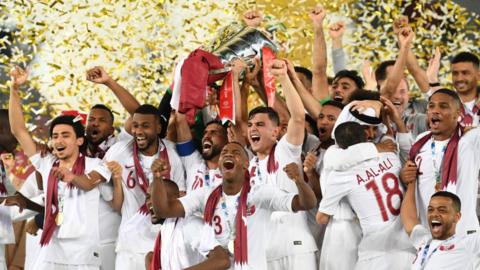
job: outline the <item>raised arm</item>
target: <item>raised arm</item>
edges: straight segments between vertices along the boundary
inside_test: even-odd
[[[326,72],[327,66],[327,52],[325,38],[323,28],[323,22],[326,15],[326,11],[321,6],[317,5],[314,10],[310,14],[310,18],[312,19],[314,31],[314,38],[312,59],[313,65],[312,71],[313,75],[312,82],[312,93],[315,99],[318,100],[325,98],[329,95],[328,88],[328,80]]]
[[[181,202],[177,199],[170,199],[167,197],[167,193],[162,174],[167,170],[169,166],[167,162],[161,159],[156,159],[152,164],[152,171],[154,180],[152,183],[152,194],[151,198],[155,214],[159,217],[163,218],[176,217],[185,217],[185,211],[183,206]]]
[[[20,98],[18,93],[20,86],[26,82],[28,77],[28,72],[24,70],[17,66],[10,74],[12,83],[10,92],[9,109],[9,120],[11,131],[28,157],[33,156],[36,152],[36,145],[26,127],[22,110]]]
[[[289,77],[298,93],[304,106],[309,114],[316,119],[319,115],[322,107],[318,100],[314,98],[314,97],[304,86],[298,77],[294,69],[294,67],[290,60],[286,59],[287,66],[288,72]]]
[[[295,212],[299,211],[312,209],[316,206],[317,202],[315,194],[311,187],[307,184],[303,178],[303,176],[300,172],[300,167],[295,163],[290,163],[285,166],[283,170],[285,171],[289,178],[294,181],[298,189],[298,194],[294,198],[292,202],[292,208]]]
[[[107,86],[115,95],[118,99],[124,108],[128,111],[130,115],[133,115],[135,111],[140,105],[140,104],[132,94],[128,90],[123,87],[116,81],[108,75],[108,73],[101,66],[97,66],[87,71],[87,80],[99,84],[103,84]]]
[[[346,69],[346,64],[345,53],[343,49],[343,44],[342,40],[345,32],[345,24],[343,21],[339,21],[329,26],[329,30],[328,33],[332,41],[332,62],[335,75],[339,71]]]
[[[288,76],[287,71],[287,65],[285,61],[277,59],[273,61],[269,67],[269,71],[273,74],[280,83],[282,87],[285,96],[286,102],[287,107],[290,114],[290,118],[288,124],[287,130],[286,137],[287,142],[294,145],[300,145],[303,143],[305,128],[305,110],[302,102],[300,98]]]
[[[415,193],[416,181],[412,181],[407,183],[407,190],[401,206],[401,218],[404,228],[408,235],[410,235],[414,227],[419,224],[419,220],[417,216]],[[411,161],[407,161],[404,168],[406,167],[410,169],[410,173],[416,172],[416,168],[415,164]]]
[[[179,112],[175,112],[174,121],[175,119],[176,135],[176,142],[179,143],[183,143],[192,140],[192,136],[190,128],[186,119],[186,115]]]
[[[414,35],[412,31],[409,27],[405,27],[400,31],[399,36],[400,51],[392,70],[390,71],[384,84],[381,89],[382,94],[386,94],[388,96],[392,96],[394,93],[400,82],[404,76],[404,71],[408,52],[409,52],[412,40]]]

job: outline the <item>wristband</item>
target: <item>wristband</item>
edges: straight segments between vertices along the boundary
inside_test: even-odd
[[[439,87],[440,85],[440,83],[438,82],[434,82],[436,83],[429,83],[429,86],[432,87]]]

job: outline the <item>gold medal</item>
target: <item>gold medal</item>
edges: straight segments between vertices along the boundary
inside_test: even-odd
[[[64,213],[60,212],[56,215],[55,222],[57,226],[60,226],[63,222],[63,214]]]
[[[234,240],[230,240],[228,243],[228,246],[227,247],[229,252],[233,255],[234,253]]]
[[[441,183],[436,183],[435,186],[435,192],[441,191]]]

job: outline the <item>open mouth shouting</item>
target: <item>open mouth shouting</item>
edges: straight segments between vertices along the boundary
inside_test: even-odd
[[[143,135],[139,136],[135,136],[135,140],[138,146],[145,146],[147,143],[147,138]]]
[[[434,219],[432,219],[430,223],[430,226],[432,234],[436,236],[440,235],[442,233],[443,225],[441,221]]]
[[[62,154],[63,152],[66,148],[66,146],[62,145],[56,145],[54,148],[57,154]]]
[[[438,129],[440,127],[440,123],[441,121],[439,116],[435,115],[433,115],[430,120],[429,123],[431,129]]]
[[[208,153],[212,150],[213,142],[211,140],[207,139],[206,138],[203,142],[202,147],[202,152],[204,153]]]
[[[222,164],[221,163],[223,170],[224,174],[226,172],[233,171],[235,167],[235,163],[233,159],[231,158],[224,158]]]

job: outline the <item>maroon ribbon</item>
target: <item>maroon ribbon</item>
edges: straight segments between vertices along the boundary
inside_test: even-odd
[[[45,220],[43,230],[40,241],[41,246],[47,245],[50,241],[57,226],[55,222],[56,217],[59,211],[58,206],[58,180],[53,174],[53,169],[59,167],[59,161],[57,160],[53,164],[49,174],[47,186],[47,192],[45,214]],[[85,157],[83,154],[79,154],[72,168],[71,172],[75,175],[84,175],[85,171]],[[71,188],[74,186],[70,183],[67,187]],[[53,207],[55,207],[55,211],[53,211]]]
[[[234,242],[234,262],[240,264],[246,264],[248,261],[248,252],[247,229],[244,219],[247,217],[247,199],[250,187],[249,175],[247,171],[245,174],[245,178],[240,196],[237,212],[235,219],[236,235]],[[212,222],[215,210],[223,191],[223,184],[214,189],[214,191],[210,195],[205,205],[204,222],[212,226]]]
[[[161,230],[158,234],[156,239],[155,242],[153,253],[152,260],[151,259],[149,270],[157,270],[161,269]]]
[[[458,143],[460,139],[464,132],[458,124],[457,127],[453,135],[448,143],[443,159],[441,168],[441,186],[443,190],[450,183],[455,184],[457,181],[457,177]],[[410,160],[414,161],[419,152],[423,145],[429,141],[432,136],[431,132],[420,139],[412,145],[409,155]]]

